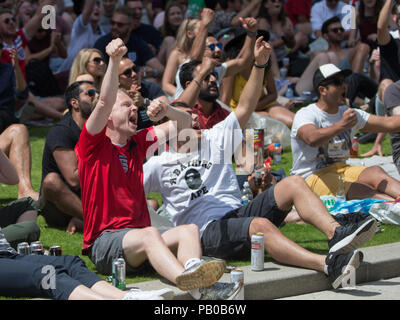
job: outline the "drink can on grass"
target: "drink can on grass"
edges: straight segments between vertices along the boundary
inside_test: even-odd
[[[263,233],[257,233],[251,236],[251,270],[256,271],[260,271],[264,270],[264,237]]]
[[[31,252],[30,247],[28,243],[29,242],[22,242],[18,244],[17,248],[18,254],[27,255],[29,255]]]
[[[114,259],[112,263],[112,285],[122,290],[126,290],[126,267],[125,260],[122,258],[117,258],[119,259]]]
[[[30,245],[31,254],[42,255],[44,255],[44,252],[42,243],[39,241],[34,241],[36,242],[32,242]]]
[[[239,269],[233,269],[230,273],[231,283],[239,282],[244,283],[244,274],[243,270]],[[244,300],[244,285],[241,290],[239,292],[234,299],[235,300]]]
[[[49,255],[52,256],[62,256],[62,251],[61,246],[55,245],[57,246],[51,246],[49,250]]]

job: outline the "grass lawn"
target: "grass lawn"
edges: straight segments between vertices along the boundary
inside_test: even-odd
[[[46,249],[52,245],[61,245],[64,254],[80,255],[82,242],[82,233],[78,233],[71,236],[63,230],[48,227],[41,215],[38,219],[38,223],[41,229],[41,240]],[[300,245],[316,253],[326,253],[328,249],[326,237],[312,226],[308,225],[287,224],[281,228],[282,232]],[[41,169],[42,153],[46,136],[48,132],[49,128],[29,128],[32,154],[32,182],[35,190],[39,190],[41,178]],[[383,232],[378,233],[367,245],[369,246],[395,242],[400,241],[400,227],[389,225],[383,225]],[[17,198],[17,187],[0,184],[1,193],[0,204],[2,206]],[[282,162],[279,166],[273,165],[273,170],[283,168],[288,176],[292,163],[292,159],[290,150],[285,150],[282,156]],[[127,283],[132,283],[159,278],[154,272],[148,272],[135,277],[127,277]],[[391,146],[387,135],[384,142],[384,155],[391,155]],[[245,261],[226,261],[230,264],[241,266],[249,264],[249,259]],[[372,143],[359,146],[360,154],[367,151],[372,147]],[[96,273],[95,267],[87,257],[83,257],[89,269]],[[266,253],[266,261],[272,261],[271,257]],[[160,201],[160,196],[156,194],[151,195]]]

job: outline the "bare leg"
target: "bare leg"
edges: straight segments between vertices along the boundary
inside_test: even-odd
[[[352,70],[355,73],[363,73],[363,70],[364,64],[367,58],[370,51],[370,46],[364,43],[359,43],[350,51],[349,58],[351,64]]]
[[[157,273],[174,283],[175,283],[176,279],[184,270],[184,266],[180,263],[169,249],[156,228],[152,227],[147,227],[142,229],[134,229],[128,232],[124,237],[122,243],[124,254],[128,264],[134,267],[140,266],[147,258]]]
[[[81,200],[76,194],[71,191],[65,183],[61,180],[60,176],[56,173],[50,173],[43,179],[42,191],[44,198],[55,205],[58,209],[66,214],[80,219],[81,221],[83,218],[83,212]]]
[[[270,106],[266,111],[258,112],[257,113],[261,115],[265,115],[282,122],[290,129],[291,129],[293,122],[294,117],[294,113],[289,110],[286,108],[280,105],[276,105],[274,106]]]
[[[52,101],[48,102],[44,100],[40,100],[30,93],[29,96],[28,101],[33,103],[35,106],[35,114],[40,114],[38,115],[49,117],[53,119],[58,120],[63,116],[63,113],[57,110],[59,107],[52,105]]]
[[[16,223],[19,223],[27,221],[36,221],[38,212],[34,210],[30,210],[25,212],[17,219]]]
[[[7,128],[0,136],[0,149],[4,151],[17,171],[19,179],[18,188],[18,198],[26,197],[30,197],[35,200],[38,200],[39,194],[33,189],[31,181],[31,153],[29,141],[29,133],[25,125],[19,124],[14,124]]]

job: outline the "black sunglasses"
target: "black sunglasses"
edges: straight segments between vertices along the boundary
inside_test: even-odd
[[[92,62],[96,63],[94,64],[99,64],[104,63],[104,59],[100,57],[96,57],[94,58],[93,58]]]
[[[8,24],[12,21],[13,21],[15,25],[16,21],[16,18],[14,17],[10,17],[12,18],[7,18],[2,21],[6,24]]]
[[[138,68],[136,65],[124,71],[121,75],[125,75],[125,76],[130,78],[132,75],[132,73],[138,73]]]
[[[333,79],[322,83],[321,86],[324,86],[333,85],[338,87],[343,85],[345,83],[345,79],[341,77],[339,78],[335,78]]]
[[[211,75],[215,77],[217,81],[218,79],[218,73],[216,72],[211,72],[211,73],[207,75],[204,79],[206,81],[208,81],[210,79]]]
[[[89,89],[84,93],[87,95],[92,98],[95,97],[96,94],[99,94],[99,91],[94,89]]]
[[[338,2],[340,0],[326,0],[329,2]]]
[[[337,34],[337,33],[341,32],[342,34],[344,32],[344,28],[340,27],[336,27],[338,28],[333,28],[329,30],[331,31]]]
[[[119,28],[120,28],[124,26],[131,24],[129,23],[124,23],[112,20],[110,22],[111,25],[115,25]]]
[[[223,45],[220,43],[216,43],[218,44],[211,44],[207,46],[212,50],[210,51],[214,51],[217,46],[221,51],[223,49]]]

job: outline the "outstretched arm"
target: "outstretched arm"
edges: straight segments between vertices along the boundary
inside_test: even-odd
[[[391,10],[393,6],[393,0],[386,0],[380,12],[377,24],[377,40],[379,45],[385,45],[389,43],[391,38],[391,36],[388,29],[389,21],[391,17]]]
[[[95,108],[87,121],[86,126],[89,133],[96,134],[102,131],[106,125],[114,104],[116,100],[118,88],[118,66],[122,57],[127,53],[127,49],[122,40],[118,38],[111,41],[106,48],[106,53],[110,56],[108,67],[102,83],[99,100]]]
[[[206,41],[208,34],[209,25],[210,25],[214,18],[215,13],[212,9],[204,8],[201,13],[201,20],[199,25],[199,29],[197,34],[195,37],[192,47],[190,55],[190,60],[202,60],[204,53],[205,49]]]
[[[262,87],[265,69],[265,67],[270,57],[272,49],[270,45],[267,42],[263,41],[263,37],[259,37],[256,41],[254,48],[255,63],[254,63],[249,79],[246,84],[243,90],[239,100],[238,107],[234,111],[239,122],[241,128],[244,129],[251,115],[255,110],[257,103]]]

